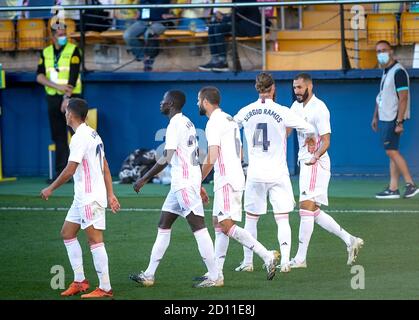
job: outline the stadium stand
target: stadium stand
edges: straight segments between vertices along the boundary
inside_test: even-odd
[[[15,29],[14,24],[12,20],[0,20],[0,50],[3,51],[14,51],[16,47],[15,36]]]
[[[22,19],[17,21],[17,46],[18,50],[40,50],[44,48],[46,44],[46,27],[45,23],[43,19]]]
[[[342,68],[341,40],[339,6],[309,6],[304,9],[302,15],[302,29],[277,31],[276,46],[273,50],[267,52],[267,69],[272,70],[300,70],[317,69],[330,70]]]
[[[319,70],[342,69],[342,62],[340,20],[340,5],[304,5],[304,6],[287,6],[286,24],[282,22],[279,8],[272,8],[271,13],[265,17],[272,22],[272,26],[268,28],[266,38],[266,70],[298,70],[302,69]],[[405,60],[413,59],[410,48],[402,48],[419,42],[419,13],[409,12],[400,13],[401,8],[411,8],[406,6],[363,4],[366,29],[355,33],[351,26],[351,20],[355,14],[351,10],[354,5],[344,5],[345,46],[350,68],[364,69],[377,67],[374,46],[377,41],[383,39],[396,46],[400,44],[396,49],[403,52]],[[182,66],[182,70],[194,70],[193,65],[197,65],[208,57],[208,34],[205,30],[181,27],[182,10],[177,9],[176,16],[173,20],[173,26],[169,27],[159,38],[162,57],[157,60],[157,71],[160,67],[174,71],[175,66]],[[3,62],[7,65],[10,60],[19,68],[19,51],[26,51],[28,56],[32,50],[42,49],[50,37],[49,25],[54,21],[50,20],[39,19],[0,20],[0,52],[12,52],[17,50],[16,55],[4,54]],[[126,25],[114,23],[107,31],[84,31],[84,42],[88,70],[115,70],[129,61],[123,36]],[[261,35],[253,37],[236,37],[238,54],[245,62],[244,68],[260,68],[262,63]],[[81,43],[81,34],[78,29],[79,20],[69,19],[66,14],[67,35],[74,42]],[[136,10],[132,9],[129,16],[117,13],[109,15],[116,20],[132,19]],[[232,35],[226,33],[230,58],[232,50]],[[177,59],[176,63],[168,64],[163,61],[163,58]],[[102,58],[98,65],[95,52],[103,52]],[[137,0],[119,0],[114,3],[135,3]],[[21,11],[18,17],[31,16],[28,12]],[[123,70],[134,70],[139,67],[134,64]],[[193,58],[184,65],[185,54]],[[195,3],[206,2],[201,0],[194,0]],[[67,3],[75,3],[79,0],[72,0]],[[113,56],[107,56],[107,52],[112,52]],[[106,63],[108,57],[112,65]],[[20,65],[30,66],[26,62]],[[178,0],[180,4],[186,0]],[[288,26],[283,30],[283,25]],[[296,14],[298,8],[298,18]]]
[[[373,13],[367,15],[367,40],[369,44],[374,44],[380,40],[384,40],[388,41],[392,45],[398,45],[398,26],[396,16],[392,13]]]
[[[401,14],[400,31],[400,43],[403,45],[408,45],[416,43],[419,43],[419,12],[405,12]]]

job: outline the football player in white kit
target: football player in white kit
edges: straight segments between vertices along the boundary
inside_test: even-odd
[[[257,76],[255,87],[259,95],[259,99],[243,108],[233,118],[244,130],[248,148],[249,164],[247,172],[244,206],[246,212],[245,229],[257,239],[257,224],[260,216],[267,213],[267,199],[268,195],[274,213],[274,217],[278,227],[277,236],[280,248],[281,258],[281,272],[290,272],[289,264],[291,245],[291,231],[288,213],[294,209],[295,202],[286,159],[287,127],[294,128],[306,134],[309,140],[314,134],[314,128],[288,108],[280,105],[273,101],[275,94],[275,83],[273,78],[270,74],[263,72]],[[244,246],[244,260],[235,271],[253,271],[253,252]]]
[[[314,222],[326,230],[334,234],[343,240],[347,247],[348,256],[347,264],[350,265],[354,262],[364,242],[362,239],[353,236],[346,231],[329,215],[319,208],[322,205],[328,206],[328,186],[330,178],[330,159],[327,151],[330,145],[330,138],[331,132],[329,111],[325,104],[313,94],[313,83],[310,75],[305,73],[300,73],[294,78],[293,85],[293,89],[297,100],[292,105],[290,109],[315,127],[316,133],[316,143],[305,146],[305,134],[297,131],[299,147],[298,158],[300,169],[299,187],[300,191],[300,211],[299,246],[296,256],[291,261],[291,268],[304,268],[307,266],[306,261],[307,251],[314,226]]]
[[[244,175],[241,164],[241,144],[239,128],[231,116],[221,110],[219,106],[221,97],[217,87],[203,87],[198,94],[198,104],[200,115],[206,115],[209,119],[206,126],[206,135],[208,146],[208,153],[202,167],[202,180],[204,180],[214,167],[214,188],[213,221],[216,236],[215,241],[215,251],[216,259],[221,278],[223,278],[223,266],[229,243],[229,237],[234,239],[260,256],[264,262],[267,270],[267,279],[272,280],[275,275],[276,268],[279,258],[279,251],[269,251],[246,230],[238,226],[235,222],[241,221],[242,213],[242,195],[245,183]],[[208,202],[208,197],[204,188],[202,186],[201,191],[204,202]]]
[[[50,185],[41,191],[42,198],[47,200],[58,187],[65,183],[73,176],[74,180],[74,200],[65,219],[61,232],[71,265],[74,272],[74,281],[70,284],[69,288],[61,293],[62,296],[71,296],[88,290],[89,283],[84,274],[82,251],[76,235],[80,229],[85,230],[93,258],[94,264],[99,280],[99,287],[87,294],[83,294],[80,298],[100,298],[113,296],[109,277],[108,258],[103,239],[103,231],[106,227],[105,218],[105,210],[108,205],[115,214],[120,208],[119,203],[113,192],[112,181],[108,164],[105,157],[103,143],[99,135],[85,123],[88,110],[88,106],[85,100],[77,98],[73,98],[69,100],[65,115],[67,124],[75,131],[70,143],[70,153],[67,165],[57,179]]]
[[[170,192],[167,196],[162,208],[156,239],[152,249],[148,269],[137,274],[131,274],[129,278],[147,287],[154,285],[156,270],[170,243],[171,229],[173,224],[180,215],[187,220],[195,237],[202,258],[208,269],[208,279],[195,285],[195,287],[211,287],[224,285],[222,280],[218,281],[218,271],[215,260],[213,243],[205,225],[203,203],[200,195],[201,173],[198,157],[195,125],[181,112],[186,100],[184,92],[173,90],[166,92],[160,105],[160,111],[170,119],[166,134],[166,140],[164,154],[148,172],[134,183],[134,190],[138,193],[143,186],[170,163],[172,165],[171,172],[172,179]]]

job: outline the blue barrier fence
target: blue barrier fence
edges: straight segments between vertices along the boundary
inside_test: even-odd
[[[199,116],[196,104],[199,88],[208,85],[218,86],[222,94],[221,106],[228,113],[235,114],[240,108],[257,99],[254,83],[257,72],[227,73],[220,74],[208,73],[89,73],[84,78],[84,95],[91,107],[98,107],[98,131],[105,143],[105,151],[113,174],[117,174],[123,160],[130,152],[139,147],[157,148],[163,141],[155,141],[155,134],[169,122],[159,111],[159,104],[165,91],[172,89],[182,89],[188,97],[184,112],[195,124],[197,128],[205,129],[206,118]],[[315,94],[326,103],[331,113],[332,141],[330,152],[332,163],[332,173],[387,174],[388,168],[388,159],[385,155],[377,134],[371,131],[370,124],[381,74],[380,70],[352,70],[345,73],[338,71],[322,71],[312,72]],[[36,175],[48,175],[48,144],[51,144],[44,88],[35,83],[35,73],[9,73],[7,77],[8,88],[1,92],[2,117],[1,121],[3,145],[3,161],[5,176]],[[415,175],[419,174],[419,153],[416,142],[419,137],[419,70],[410,70],[411,82],[412,119],[405,126],[406,130],[401,141],[401,149]],[[292,79],[296,72],[272,72],[277,80],[277,99],[279,103],[289,106],[292,102]],[[291,137],[288,143],[288,161],[291,173],[295,171],[295,137]]]

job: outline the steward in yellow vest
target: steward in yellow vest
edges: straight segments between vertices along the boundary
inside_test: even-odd
[[[51,136],[56,146],[55,170],[57,177],[67,164],[69,154],[67,132],[67,126],[65,116],[65,110],[69,97],[81,97],[82,89],[82,84],[80,76],[80,69],[81,53],[77,46],[67,41],[66,30],[62,25],[54,25],[55,28],[51,28],[52,43],[43,50],[40,56],[37,72],[37,82],[44,86],[46,93],[48,108],[49,121],[51,130]]]

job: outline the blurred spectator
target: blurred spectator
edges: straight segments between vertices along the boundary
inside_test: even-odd
[[[75,21],[76,27],[76,31],[80,31],[80,11],[78,10],[64,10],[64,18],[67,19],[71,19]],[[57,0],[56,3],[57,5],[66,6],[82,5],[85,4],[85,0]]]
[[[214,8],[212,17],[210,22],[208,26],[208,42],[211,55],[211,60],[207,64],[199,66],[199,69],[205,71],[228,71],[227,54],[227,48],[225,38],[225,36],[231,32],[231,8]],[[228,3],[233,2],[230,0],[215,0],[215,3]]]
[[[174,15],[170,14],[168,8],[161,8],[151,9],[147,8],[145,9],[141,9],[138,20],[125,31],[123,36],[125,42],[137,61],[144,61],[144,71],[151,71],[155,58],[159,52],[159,48],[158,36],[162,34],[165,30],[168,22],[163,20],[174,18]],[[170,4],[170,0],[145,0],[140,3],[143,4]],[[144,36],[144,40],[140,39],[141,36]]]
[[[201,32],[207,30],[207,25],[205,19],[210,17],[210,9],[202,8],[195,8],[191,9],[185,8],[179,10],[179,14],[181,18],[177,27],[178,29],[183,30],[190,30],[196,32]],[[193,4],[203,3],[204,4],[212,2],[209,0],[178,0],[177,3],[180,4],[188,3]]]
[[[2,11],[4,12],[0,12],[0,19],[17,19],[21,14],[20,12],[12,11]],[[23,0],[0,0],[0,7],[20,6],[24,5],[23,4]]]
[[[83,16],[84,30],[89,31],[102,32],[107,30],[113,25],[111,20],[109,11],[101,8],[96,9],[87,9],[83,10]],[[96,0],[85,0],[85,3],[91,5],[103,5],[108,4],[109,1],[101,0],[102,1]]]
[[[138,17],[139,13],[137,9],[116,9],[118,10],[114,10],[114,17],[116,22],[115,25],[116,28],[125,30],[126,29],[134,23]],[[140,0],[115,0],[115,4],[139,4]]]
[[[211,55],[211,59],[207,64],[199,66],[199,69],[205,71],[228,71],[227,52],[226,35],[230,35],[231,31],[231,8],[215,8],[208,30],[208,41]],[[261,21],[261,14],[258,7],[240,7],[236,9],[236,36],[243,37],[251,37],[261,35],[261,29],[260,25]],[[238,2],[243,3],[250,2],[254,2],[254,0],[215,0],[216,3],[227,2]]]

